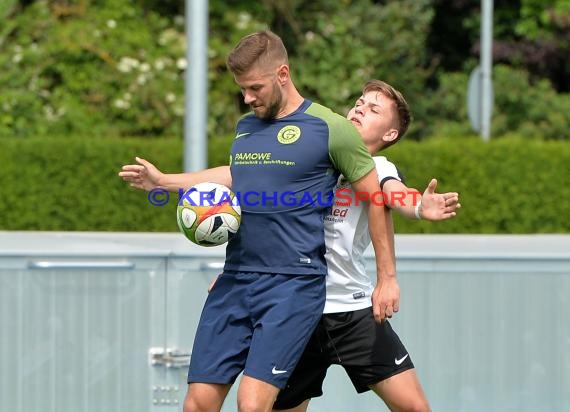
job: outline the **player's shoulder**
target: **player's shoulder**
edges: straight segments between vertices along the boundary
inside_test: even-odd
[[[256,123],[257,119],[258,120],[254,113],[255,112],[250,111],[241,115],[238,119],[236,123],[237,125],[242,124]]]
[[[403,180],[401,174],[396,165],[384,156],[373,156],[373,160],[374,160],[379,178],[382,180],[388,177],[394,178],[401,181]]]
[[[373,156],[373,159],[375,163],[377,166],[381,166],[390,165],[395,166],[395,164],[389,160],[384,156]]]
[[[365,151],[360,135],[352,123],[345,117],[333,111],[327,107],[317,103],[312,103],[307,109],[306,114],[317,118],[326,125],[329,141],[329,145],[332,151],[338,153],[355,153],[359,145],[362,146],[362,150]],[[370,160],[370,156],[367,154],[368,160]]]
[[[351,123],[343,116],[335,112],[331,109],[321,104],[315,102],[309,101],[309,104],[305,112],[306,114],[320,118],[331,125],[342,127],[343,126],[351,125]]]

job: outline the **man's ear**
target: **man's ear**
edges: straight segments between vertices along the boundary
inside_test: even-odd
[[[289,79],[289,67],[286,65],[281,65],[278,69],[277,74],[278,80],[281,85],[284,85]]]
[[[399,134],[398,130],[392,128],[387,132],[385,134],[382,139],[383,141],[387,143],[396,140]]]

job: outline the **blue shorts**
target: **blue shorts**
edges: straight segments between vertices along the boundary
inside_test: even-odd
[[[241,273],[229,272],[220,275],[208,296],[202,312],[194,343],[188,375],[188,383],[195,382],[224,384],[233,383],[242,371],[246,375],[266,382],[279,388],[283,388],[294,369],[323,312],[325,300],[325,276],[316,276],[306,275],[298,276],[252,273]]]

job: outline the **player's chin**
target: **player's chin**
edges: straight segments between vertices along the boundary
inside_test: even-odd
[[[269,119],[270,116],[269,115],[267,110],[262,107],[257,107],[253,109],[253,110],[257,118],[264,119],[264,120]]]

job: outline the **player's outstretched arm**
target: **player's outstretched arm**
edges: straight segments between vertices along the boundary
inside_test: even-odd
[[[414,188],[410,188],[398,180],[393,179],[385,182],[383,189],[386,195],[388,206],[409,219],[417,219],[419,217],[426,220],[437,221],[449,219],[456,216],[456,212],[461,206],[459,202],[459,194],[455,192],[440,193],[436,193],[437,183],[437,179],[431,179],[423,194]],[[419,209],[415,208],[419,203]],[[416,210],[418,214],[416,217]]]
[[[369,230],[375,255],[377,270],[377,283],[372,296],[373,313],[376,320],[381,321],[399,311],[399,303],[400,291],[396,275],[394,244],[394,234],[392,220],[389,210],[383,206],[375,205],[369,202],[368,209]],[[380,189],[376,169],[352,184],[357,196],[368,194],[368,199],[373,199],[375,194],[379,193]]]
[[[132,187],[148,191],[161,186],[161,182],[163,179],[163,173],[151,163],[144,159],[137,157],[135,157],[137,164],[133,164],[123,165],[121,171],[117,174]]]
[[[191,172],[175,174],[167,174],[163,173],[155,166],[150,162],[142,158],[135,157],[137,164],[124,165],[118,175],[132,187],[148,191],[160,187],[172,192],[178,192],[180,188],[185,190],[198,183],[205,182],[211,182],[225,185],[230,188],[232,181],[229,166],[222,166],[204,170],[197,172]]]

